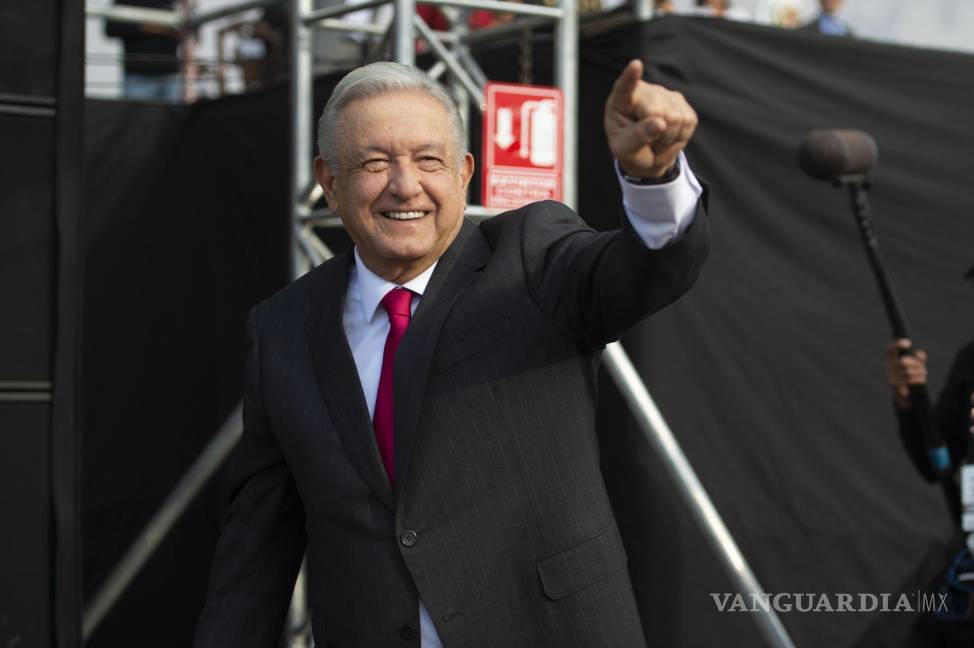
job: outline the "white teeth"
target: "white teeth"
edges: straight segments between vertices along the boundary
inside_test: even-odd
[[[386,217],[398,220],[412,220],[420,218],[424,216],[426,212],[420,211],[389,211],[381,213]]]

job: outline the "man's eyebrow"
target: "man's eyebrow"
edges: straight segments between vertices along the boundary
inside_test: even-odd
[[[357,157],[362,158],[372,155],[388,155],[388,152],[384,149],[380,147],[374,146],[366,147],[352,151],[352,154]]]
[[[442,143],[432,142],[428,142],[420,145],[414,148],[414,152],[418,152],[429,151],[441,153],[445,151],[446,147]]]
[[[374,155],[378,155],[390,157],[394,155],[384,148],[377,146],[364,146],[364,147],[348,151],[349,160],[359,163]],[[427,142],[411,148],[412,155],[425,152],[433,152],[441,155],[445,155],[447,148],[444,144],[435,142]]]
[[[349,148],[344,155],[344,165],[348,168],[356,168],[360,167],[372,159],[377,157],[388,158],[389,154],[381,148],[375,147],[364,147],[362,148]]]

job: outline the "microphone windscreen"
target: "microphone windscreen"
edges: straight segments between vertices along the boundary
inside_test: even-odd
[[[834,180],[842,176],[866,174],[878,158],[878,149],[874,138],[866,132],[858,130],[836,130],[817,129],[808,132],[802,141],[799,151],[799,161],[802,168],[807,174],[817,179]]]

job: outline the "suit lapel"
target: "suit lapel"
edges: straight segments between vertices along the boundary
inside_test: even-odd
[[[358,373],[344,330],[342,317],[350,264],[355,261],[351,249],[320,268],[321,274],[311,286],[312,305],[306,324],[306,331],[319,390],[348,456],[368,485],[389,508],[393,509],[391,488],[380,458]]]
[[[396,353],[394,392],[395,440],[394,444],[396,481],[394,487],[394,501],[398,501],[407,474],[410,455],[417,428],[430,367],[444,321],[461,293],[487,263],[491,251],[479,228],[465,219],[457,238],[439,260],[418,308],[409,325]]]

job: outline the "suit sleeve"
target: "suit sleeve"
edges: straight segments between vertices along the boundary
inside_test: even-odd
[[[695,283],[709,251],[709,228],[705,215],[705,194],[686,232],[659,250],[646,247],[625,217],[619,230],[598,233],[588,228],[576,214],[562,204],[551,202],[538,203],[534,211],[523,219],[523,259],[529,287],[535,300],[562,330],[586,347],[597,348],[615,340],[641,320],[676,300]]]
[[[224,519],[211,572],[206,603],[197,627],[194,645],[198,647],[276,646],[281,635],[295,580],[306,547],[305,514],[293,479],[270,429],[262,404],[259,338],[259,305],[249,315],[247,325],[249,348],[246,371],[242,437],[230,461],[231,485],[230,503]]]

